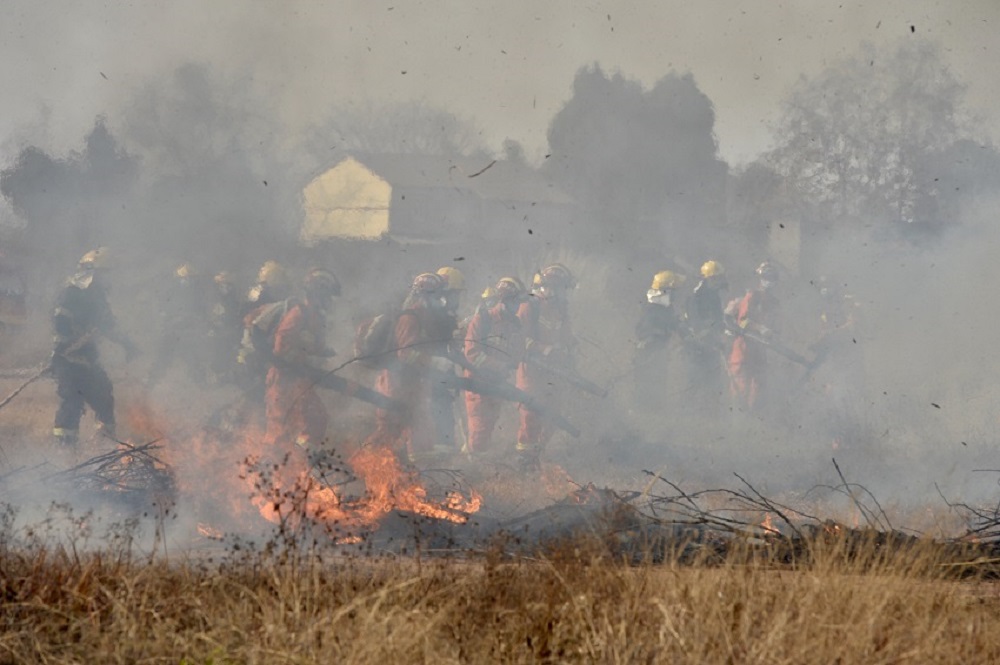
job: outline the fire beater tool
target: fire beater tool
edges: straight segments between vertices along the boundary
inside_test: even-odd
[[[48,363],[29,376],[26,380],[0,402],[0,409],[5,407],[30,385],[49,374],[52,368],[51,363]]]

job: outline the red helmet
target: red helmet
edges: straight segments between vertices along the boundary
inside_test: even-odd
[[[538,273],[533,281],[534,286],[558,287],[569,289],[575,288],[577,283],[575,278],[569,269],[563,264],[556,263],[545,268]]]
[[[341,294],[341,286],[339,282],[332,272],[321,268],[312,268],[306,275],[303,282],[306,292],[319,294],[325,296],[339,297]]]

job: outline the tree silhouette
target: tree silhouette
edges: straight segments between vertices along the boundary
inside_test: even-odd
[[[39,258],[60,264],[74,258],[84,249],[100,244],[107,244],[124,233],[131,222],[128,206],[137,174],[138,164],[134,157],[126,153],[108,130],[102,118],[98,118],[85,140],[83,152],[75,152],[62,159],[53,157],[34,146],[24,148],[11,167],[0,173],[0,191],[10,202],[15,212],[26,222],[17,239],[23,250]]]
[[[543,167],[548,176],[588,208],[600,222],[598,234],[611,224],[636,236],[682,242],[688,231],[696,231],[701,221],[722,219],[727,166],[717,157],[717,144],[713,131],[715,117],[712,103],[698,88],[691,75],[669,74],[647,91],[638,83],[618,73],[608,76],[597,64],[579,70],[573,84],[573,96],[553,119],[547,135],[551,152]]]
[[[793,192],[821,210],[828,221],[855,220],[858,224],[879,227],[889,224],[925,227],[942,224],[935,199],[940,190],[935,185],[933,172],[941,169],[938,157],[946,154],[963,135],[960,101],[965,88],[942,61],[938,47],[926,42],[908,42],[887,55],[866,44],[860,55],[837,62],[812,79],[801,79],[788,99],[776,133],[783,141],[766,159],[787,180]]]

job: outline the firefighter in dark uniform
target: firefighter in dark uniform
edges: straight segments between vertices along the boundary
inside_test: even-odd
[[[234,350],[240,347],[243,329],[243,322],[241,314],[241,302],[229,271],[221,271],[214,276],[209,298],[209,345],[213,374],[217,383],[235,383],[237,379],[237,359]]]
[[[265,305],[283,300],[291,294],[291,282],[289,274],[285,267],[274,260],[268,260],[263,263],[258,272],[257,280],[248,291],[240,313],[241,319]]]
[[[116,435],[113,391],[110,379],[99,363],[97,342],[100,337],[105,337],[122,345],[129,360],[136,354],[136,348],[126,335],[118,329],[107,299],[106,271],[109,266],[109,249],[102,247],[85,254],[80,261],[77,273],[71,278],[59,295],[53,317],[54,339],[55,344],[51,361],[52,372],[56,380],[59,405],[55,418],[53,434],[62,444],[73,445],[78,441],[79,424],[86,405],[94,411],[101,434],[113,439]]]
[[[690,332],[685,348],[689,366],[688,384],[694,407],[705,415],[714,415],[725,403],[726,385],[725,352],[728,345],[724,315],[725,297],[728,286],[723,265],[718,260],[708,260],[700,268],[701,279],[695,287],[687,303],[686,322]]]
[[[640,309],[640,315],[635,330],[635,349],[633,357],[633,376],[635,383],[635,402],[645,411],[651,412],[663,408],[662,397],[656,387],[662,385],[668,373],[672,350],[671,343],[675,336],[682,333],[680,318],[673,300],[676,289],[686,281],[685,277],[670,270],[662,270],[655,274]]]
[[[185,367],[188,377],[197,384],[204,384],[210,379],[209,324],[209,305],[207,299],[208,284],[192,264],[185,262],[174,271],[174,278],[167,286],[167,290],[160,302],[161,307],[158,313],[160,337],[146,386],[151,389],[162,379],[173,365],[179,361]]]

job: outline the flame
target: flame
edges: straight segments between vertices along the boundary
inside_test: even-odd
[[[252,471],[245,477],[253,483],[254,491],[252,501],[264,518],[272,522],[305,517],[336,532],[345,543],[351,541],[353,534],[343,535],[345,529],[357,528],[376,529],[380,519],[390,512],[396,510],[411,512],[422,516],[459,523],[467,522],[469,515],[478,511],[482,502],[481,496],[473,490],[468,498],[456,491],[450,491],[440,502],[430,499],[416,472],[404,470],[393,452],[385,447],[365,447],[358,450],[347,461],[356,477],[365,483],[366,493],[359,499],[343,500],[332,487],[322,485],[306,468],[290,473],[282,464],[270,463],[269,468],[261,469],[261,458],[248,458],[248,465]]]
[[[376,518],[395,509],[412,512],[424,516],[461,523],[466,522],[469,514],[477,512],[481,505],[481,496],[473,491],[467,500],[457,492],[449,492],[443,502],[433,502],[428,499],[426,489],[420,483],[416,473],[404,470],[400,465],[396,456],[390,449],[382,447],[362,447],[350,457],[349,464],[357,476],[364,481],[367,489],[366,497],[357,505],[361,513],[370,518]]]
[[[209,524],[201,523],[197,523],[197,532],[204,537],[214,540],[221,540],[225,536],[223,532]]]
[[[766,513],[764,520],[760,523],[760,527],[768,534],[780,534],[780,531],[774,526],[771,513]]]
[[[566,470],[559,465],[546,463],[542,465],[541,478],[544,489],[546,493],[549,497],[560,499],[565,498],[567,494],[572,492],[580,487],[573,479]]]
[[[130,430],[142,441],[162,441],[161,458],[176,471],[178,491],[193,505],[199,519],[198,532],[208,538],[222,537],[222,525],[243,526],[249,517],[258,516],[272,523],[298,525],[306,521],[326,528],[337,535],[338,542],[358,542],[354,529],[375,530],[384,516],[395,510],[411,512],[423,516],[463,524],[482,507],[482,496],[476,492],[447,491],[443,497],[432,498],[415,471],[404,469],[391,449],[383,447],[364,447],[351,454],[347,461],[352,474],[365,485],[364,497],[343,497],[308,465],[303,451],[296,450],[277,459],[278,451],[262,446],[262,432],[252,425],[237,433],[205,429],[187,434],[177,428],[172,429],[144,403],[131,403],[126,410]]]

